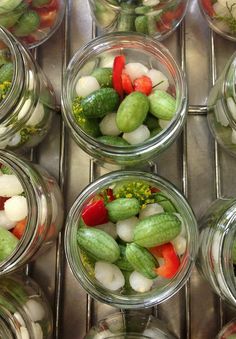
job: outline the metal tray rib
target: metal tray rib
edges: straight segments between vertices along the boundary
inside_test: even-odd
[[[198,9],[197,0],[190,0],[189,9],[185,20],[174,34],[164,42],[187,74],[190,103],[187,123],[180,137],[168,150],[161,155],[156,163],[151,163],[147,170],[152,171],[164,176],[176,185],[188,198],[198,218],[215,198],[223,195],[234,195],[236,179],[232,172],[236,161],[220,150],[209,133],[206,120],[206,100],[209,88],[216,80],[217,71],[220,71],[234,50],[234,44],[221,38],[210,32]],[[99,319],[114,311],[112,307],[93,300],[84,291],[80,285],[73,277],[67,265],[64,255],[63,230],[54,248],[27,268],[26,272],[33,276],[42,286],[49,297],[54,313],[54,339],[82,339],[86,331]],[[181,339],[212,339],[225,322],[229,321],[234,314],[210,289],[195,269],[191,278],[178,294],[166,302],[154,308],[153,312],[166,322],[174,333]],[[96,162],[78,148],[68,134],[59,113],[51,132],[46,141],[29,155],[32,160],[37,161],[50,171],[59,181],[65,200],[67,211],[84,186],[105,172]],[[61,29],[46,43],[35,51],[34,55],[52,82],[60,103],[60,91],[64,73],[69,60],[78,48],[96,36],[96,29],[89,14],[87,1],[81,0],[67,0],[67,5],[65,19]]]

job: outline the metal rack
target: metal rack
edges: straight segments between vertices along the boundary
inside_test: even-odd
[[[223,193],[229,195],[235,194],[233,187],[236,182],[232,169],[236,161],[220,151],[208,132],[206,121],[206,98],[208,91],[208,85],[212,85],[216,80],[217,67],[219,71],[233,51],[234,47],[233,43],[223,40],[208,30],[207,25],[199,13],[197,6],[197,0],[190,0],[189,11],[185,20],[175,34],[163,43],[169,48],[181,65],[182,69],[187,72],[190,91],[189,117],[182,134],[174,144],[158,159],[157,163],[153,163],[146,170],[157,172],[166,177],[181,189],[184,195],[188,197],[198,218],[212,201]],[[30,273],[41,283],[49,297],[54,311],[54,339],[81,339],[90,326],[97,320],[114,311],[112,307],[92,300],[84,291],[79,284],[72,276],[65,261],[63,247],[63,231],[59,236],[56,246],[44,256],[40,258],[31,266]],[[181,339],[208,339],[213,338],[224,323],[231,319],[234,313],[221,302],[212,292],[195,270],[189,281],[179,293],[168,301],[156,307],[154,312],[169,325],[170,329]],[[106,171],[79,149],[67,134],[64,124],[58,114],[53,130],[46,141],[31,155],[31,159],[36,159],[45,167],[58,178],[66,203],[67,210],[84,186]],[[63,73],[72,55],[86,41],[96,36],[96,30],[89,15],[87,3],[83,0],[68,0],[64,24],[54,37],[38,50],[38,58],[39,62],[52,81],[59,99],[61,84],[63,80]],[[193,66],[202,68],[202,76],[203,84],[199,93],[194,94],[200,87],[199,79],[193,80],[192,73],[197,74],[192,67],[196,58],[198,62]],[[201,55],[193,45],[204,46]]]

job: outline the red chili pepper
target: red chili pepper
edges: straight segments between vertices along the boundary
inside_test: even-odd
[[[134,90],[132,82],[128,74],[127,74],[123,72],[122,75],[122,86],[125,93],[128,94],[132,93]]]
[[[113,67],[113,72],[112,76],[113,88],[117,91],[121,98],[123,97],[122,77],[122,72],[124,68],[125,64],[125,57],[122,55],[120,55],[115,57]]]
[[[103,224],[109,221],[108,216],[108,212],[102,199],[100,199],[89,204],[85,207],[82,213],[82,218],[84,222],[87,226],[94,226],[98,225]]]
[[[203,7],[206,13],[211,17],[213,17],[215,14],[215,10],[214,12],[212,1],[210,0],[201,0],[202,4]]]
[[[151,93],[152,89],[152,82],[150,78],[146,76],[142,76],[134,80],[134,91],[138,91],[146,95],[149,95]]]
[[[176,254],[173,246],[171,243],[167,243],[162,245],[154,247],[149,249],[152,254],[157,257],[161,257],[164,258],[165,263],[159,267],[155,269],[156,273],[161,276],[169,279],[175,276],[176,272],[177,273],[180,266],[180,262],[179,258]]]
[[[110,188],[109,187],[106,191],[106,192],[108,198],[108,202],[110,202],[114,200],[115,200],[115,198],[113,194],[113,190]]]

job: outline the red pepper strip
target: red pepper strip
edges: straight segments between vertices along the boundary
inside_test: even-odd
[[[155,187],[151,187],[150,189],[151,193],[154,193],[161,192],[161,190]]]
[[[115,198],[113,194],[113,190],[110,188],[109,187],[106,191],[106,192],[108,198],[108,202],[110,202],[114,200],[115,200]]]
[[[128,94],[132,93],[134,90],[131,79],[130,79],[129,75],[123,72],[122,75],[122,86],[125,93]]]
[[[215,14],[215,12],[213,8],[212,1],[210,0],[201,0],[204,11],[211,17],[213,17]]]
[[[165,263],[159,267],[155,269],[156,273],[161,276],[165,278],[169,279],[175,276],[176,272],[177,273],[180,266],[180,262],[179,258],[176,254],[173,246],[171,243],[167,243],[162,245],[154,247],[149,249],[151,253],[155,256],[164,258]]]
[[[13,234],[20,240],[23,235],[24,234],[27,222],[27,219],[24,219],[20,221],[16,223],[16,224],[13,230],[12,231]]]
[[[122,55],[120,55],[115,57],[113,67],[113,72],[112,76],[113,88],[117,91],[121,98],[123,97],[122,77],[122,72],[124,68],[125,64],[125,57]]]
[[[8,197],[1,197],[0,195],[0,210],[4,210],[4,206],[5,202],[10,198]]]
[[[108,216],[108,212],[106,208],[103,200],[97,200],[87,205],[84,209],[82,213],[82,218],[84,222],[87,226],[94,226],[106,223],[109,221]]]
[[[166,24],[169,23],[177,19],[179,19],[182,15],[184,11],[184,7],[185,8],[183,3],[179,3],[181,4],[174,10],[165,12],[162,16],[161,19],[165,25]]]

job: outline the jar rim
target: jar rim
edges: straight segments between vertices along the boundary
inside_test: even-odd
[[[130,32],[128,33],[120,32],[106,34],[93,40],[80,48],[72,58],[67,68],[62,89],[62,111],[63,117],[73,136],[77,143],[86,151],[88,143],[94,150],[100,149],[103,154],[106,158],[115,157],[127,161],[130,156],[134,156],[144,155],[148,153],[152,150],[156,152],[159,147],[159,153],[164,150],[163,145],[167,142],[172,143],[171,138],[177,136],[182,128],[186,118],[188,101],[188,91],[185,79],[185,75],[167,48],[161,43],[150,37],[140,33]],[[114,43],[115,45],[122,44],[123,48],[131,49],[125,45],[129,42],[133,42],[137,43],[139,47],[148,45],[152,50],[149,54],[157,57],[158,54],[169,63],[169,72],[174,72],[178,86],[178,107],[174,116],[167,127],[153,137],[138,145],[116,146],[107,145],[86,134],[76,123],[71,110],[71,93],[70,89],[71,79],[75,65],[80,65],[80,68],[85,65],[98,46],[102,46],[100,51],[96,54],[98,55],[106,51],[108,43]]]
[[[132,309],[136,308],[153,306],[166,300],[173,296],[182,287],[189,277],[197,254],[198,242],[198,234],[197,223],[193,212],[187,201],[184,197],[173,184],[159,176],[147,172],[133,171],[116,171],[105,175],[96,180],[85,188],[76,199],[69,213],[66,221],[65,236],[65,250],[68,263],[73,274],[87,292],[100,301],[113,304],[113,306]],[[181,210],[185,215],[188,235],[187,239],[188,253],[183,255],[179,271],[173,279],[161,288],[151,290],[142,294],[130,296],[118,295],[104,288],[99,284],[94,284],[91,280],[80,258],[77,245],[76,237],[78,226],[78,219],[85,204],[89,197],[103,188],[115,182],[126,180],[130,180],[130,177],[143,180],[164,188],[167,193],[181,206]]]

